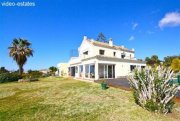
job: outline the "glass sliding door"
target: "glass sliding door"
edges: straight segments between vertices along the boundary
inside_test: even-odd
[[[104,65],[104,78],[108,78],[108,70],[107,65]]]
[[[95,78],[95,65],[90,65],[90,78]]]
[[[85,65],[85,77],[88,78],[89,78],[89,64]]]
[[[83,77],[83,65],[80,65],[79,68],[79,77]]]
[[[98,67],[99,73],[99,78],[103,78],[106,79],[111,78],[115,78],[115,65],[111,64],[99,64],[99,69]]]
[[[112,65],[113,71],[113,75],[112,73],[113,77],[111,78],[115,78],[115,65]]]
[[[75,66],[74,66],[72,67],[71,68],[71,76],[73,76],[74,78],[75,74]]]
[[[108,78],[113,78],[113,65],[109,65],[107,66],[108,68]]]
[[[85,67],[85,77],[88,78],[95,78],[95,65],[93,64],[86,64]]]
[[[99,64],[99,69],[98,67],[99,74],[99,78],[104,78],[104,65],[103,64]]]

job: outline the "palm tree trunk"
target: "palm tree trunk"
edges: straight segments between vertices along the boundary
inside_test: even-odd
[[[23,71],[23,66],[21,65],[19,65],[19,75],[22,75]]]

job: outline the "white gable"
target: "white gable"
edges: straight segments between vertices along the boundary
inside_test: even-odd
[[[78,47],[79,55],[80,57],[84,52],[88,51],[90,55],[92,52],[92,45],[89,40],[88,40],[86,36],[84,36],[84,38],[79,48]]]

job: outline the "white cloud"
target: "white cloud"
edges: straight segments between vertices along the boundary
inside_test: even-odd
[[[137,28],[138,24],[139,23],[132,23],[132,30],[135,30]]]
[[[171,27],[180,26],[180,13],[176,12],[170,12],[172,13],[168,13],[163,17],[165,18],[162,18],[159,22],[159,27],[162,28],[167,27]]]
[[[135,39],[135,37],[134,36],[130,36],[129,41],[131,41]]]

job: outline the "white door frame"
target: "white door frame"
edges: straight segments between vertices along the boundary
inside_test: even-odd
[[[104,64],[103,63],[104,67],[103,65],[104,69],[103,67],[104,73],[104,79],[114,79],[116,77],[113,77],[113,74],[115,74],[115,72],[114,68],[115,64]],[[108,73],[109,75],[108,68],[109,65],[112,66],[112,78],[109,78]],[[105,72],[106,72],[106,73],[105,74]]]

